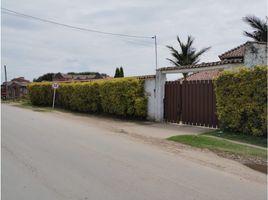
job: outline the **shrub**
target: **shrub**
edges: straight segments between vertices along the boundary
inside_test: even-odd
[[[60,87],[57,89],[56,106],[75,111],[93,113],[91,112],[105,113],[128,117],[142,118],[146,117],[147,111],[147,100],[144,94],[144,82],[145,81],[133,78],[117,78],[119,79],[105,80],[100,80],[83,83],[60,83]],[[40,83],[33,83],[28,86],[30,100],[33,105],[48,106],[52,105],[53,91],[51,82],[50,82]]]
[[[101,108],[100,109],[100,104],[99,85],[96,83],[75,83],[71,85],[73,85],[73,88],[70,93],[70,100],[69,98],[70,109],[77,111],[84,112],[100,112]]]
[[[104,112],[107,113],[125,116],[146,117],[147,100],[144,95],[144,81],[132,78],[119,78],[121,79],[116,79],[108,81],[101,82],[100,87],[101,105]],[[141,105],[137,105],[136,101],[142,101],[137,99],[142,99],[143,103],[143,111],[140,110]]]
[[[33,105],[46,106],[52,105],[53,92],[52,87],[50,82],[43,82],[41,83],[31,83],[31,84],[27,86],[30,100]]]
[[[67,109],[71,109],[71,104],[72,96],[74,89],[74,84],[70,83],[60,83],[60,87],[57,89],[56,96],[56,106],[58,106]]]
[[[242,68],[238,70],[234,71],[225,71],[218,76],[214,82],[216,94],[217,106],[217,112],[220,123],[221,128],[238,132],[243,132],[241,133],[256,135],[256,136],[267,135],[267,71],[267,67],[263,66],[251,68]]]

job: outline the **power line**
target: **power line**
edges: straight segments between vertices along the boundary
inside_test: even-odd
[[[146,40],[149,38],[136,38],[124,37],[120,37],[120,40],[130,43],[146,47],[151,46],[153,43],[152,42],[139,40],[137,39],[142,39]],[[21,17],[25,19],[25,18],[27,19],[29,18],[22,15],[20,15],[13,13],[12,13],[2,10],[1,12],[4,14],[6,14],[17,17]],[[80,30],[80,29],[77,31],[83,31],[85,30]],[[102,36],[100,35],[97,36],[104,37],[102,34]],[[64,28],[66,28],[65,26]]]
[[[4,15],[5,14],[18,17],[30,19],[35,20],[41,22],[49,23],[67,28],[75,29],[77,30],[91,32],[99,34],[116,36],[118,37],[122,37],[123,40],[134,43],[137,43],[137,41],[130,40],[135,38],[138,39],[154,39],[155,41],[155,51],[156,69],[157,67],[157,49],[156,36],[148,36],[132,35],[117,33],[108,32],[91,29],[75,26],[67,24],[54,21],[42,18],[37,17],[30,15],[18,12],[10,9],[4,8],[2,6],[1,11]],[[146,46],[150,43],[146,42],[144,40],[144,43],[138,43],[139,45]],[[127,38],[129,39],[128,41]]]
[[[121,40],[134,44],[141,46],[147,47],[152,45],[154,43],[147,41],[140,41],[136,39],[145,39],[145,40],[153,38],[154,37],[139,36],[127,35],[127,38],[125,35],[123,38],[121,33],[120,35],[116,35],[116,36],[120,36]],[[3,14],[12,15],[10,16],[20,17],[25,19],[29,19],[28,15],[27,15],[20,13],[13,11],[15,12],[10,12],[11,10],[4,8],[3,7],[1,11]],[[80,26],[79,29],[75,29],[80,31],[84,31],[86,30],[81,30]],[[71,28],[69,27],[63,26],[65,27],[63,28]],[[54,22],[53,24],[55,25]],[[60,24],[55,24],[58,25]],[[31,17],[30,19],[32,19]],[[40,21],[39,19],[38,21]],[[43,22],[42,20],[41,22]],[[46,21],[45,23],[47,23]],[[62,26],[61,24],[60,26]],[[72,29],[74,29],[73,27]],[[7,10],[9,11],[6,11]],[[133,38],[134,37],[136,38]],[[140,38],[137,38],[138,37]]]
[[[117,36],[122,37],[148,39],[152,39],[155,37],[146,36],[128,35],[129,34],[114,33],[102,31],[91,29],[75,26],[70,25],[54,21],[42,18],[37,17],[30,15],[22,13],[12,10],[5,8],[2,7],[1,10],[2,13],[5,14],[6,14],[19,17],[28,18],[39,21],[56,25],[79,30],[96,33],[101,34]]]

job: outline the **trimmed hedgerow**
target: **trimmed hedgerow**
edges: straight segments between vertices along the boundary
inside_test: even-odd
[[[70,95],[69,106],[70,104],[70,109],[73,110],[81,112],[100,112],[100,108],[99,103],[100,99],[99,97],[99,93],[98,88],[99,90],[98,84],[86,83],[74,83],[76,84],[72,84],[72,90],[69,95]]]
[[[57,89],[56,96],[56,106],[67,109],[71,109],[71,104],[72,96],[74,89],[73,84],[69,83],[61,83],[59,88]],[[50,85],[51,87],[51,82]]]
[[[267,135],[267,66],[257,66],[259,67],[247,68],[242,68],[238,70],[232,71],[225,71],[218,76],[214,81],[215,89],[216,93],[217,107],[217,112],[220,123],[221,128],[234,131],[257,136]]]
[[[97,113],[105,113],[129,117],[137,117],[141,118],[146,117],[147,111],[147,99],[144,93],[144,82],[145,81],[133,78],[118,78],[120,79],[105,80],[101,80],[83,83],[60,83],[60,87],[57,89],[56,106],[80,112]],[[51,86],[51,82],[40,83],[33,83],[28,86],[30,100],[33,105],[50,106],[52,103],[53,90]]]
[[[50,82],[43,82],[41,83],[34,83],[30,84],[27,86],[30,100],[33,105],[44,106],[52,105],[53,92],[52,87]]]
[[[114,79],[110,81],[102,81],[100,84],[100,89],[101,105],[103,112],[113,114],[127,116],[134,116],[138,117],[142,116],[146,116],[147,107],[147,103],[146,99],[144,95],[144,81],[132,78],[123,78],[119,79]]]

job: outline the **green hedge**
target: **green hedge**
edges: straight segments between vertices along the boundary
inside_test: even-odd
[[[53,91],[51,88],[51,83],[45,82],[41,83],[33,83],[27,86],[29,96],[30,100],[33,105],[38,105],[43,106],[52,105]]]
[[[242,68],[238,70],[230,71],[225,71],[220,74],[214,81],[215,89],[216,93],[217,107],[217,112],[220,123],[221,128],[237,132],[259,136],[263,135],[267,135],[267,66],[248,68]]]
[[[104,113],[113,114],[121,116],[135,117],[142,118],[146,117],[147,111],[147,99],[144,94],[144,80],[141,80],[133,78],[116,78],[118,79],[106,80],[100,80],[82,83],[60,83],[60,87],[57,89],[56,106],[80,112],[97,113]],[[30,100],[33,105],[46,106],[52,106],[53,91],[51,82],[43,82],[41,83],[33,83],[28,86]]]

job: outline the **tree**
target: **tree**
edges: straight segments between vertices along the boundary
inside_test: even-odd
[[[116,78],[120,77],[120,72],[119,68],[116,68],[115,74],[114,78]]]
[[[69,72],[66,74],[71,75],[97,75],[100,73],[98,72]]]
[[[261,20],[261,19],[253,15],[249,15],[243,18],[244,23],[245,22],[249,25],[250,25],[253,30],[253,32],[250,32],[244,31],[244,35],[248,37],[253,39],[255,41],[263,42],[267,42],[267,27],[268,29],[267,20],[268,19],[267,16],[265,20]]]
[[[124,77],[124,71],[122,66],[121,65],[119,72],[120,70],[120,77]]]
[[[187,42],[186,44],[182,42],[181,41],[179,37],[180,36],[177,36],[177,40],[179,44],[179,51],[174,48],[174,47],[166,45],[168,46],[166,46],[171,52],[172,57],[173,55],[173,59],[166,58],[170,61],[170,62],[176,66],[182,66],[186,65],[197,64],[200,60],[200,56],[211,48],[212,47],[208,47],[204,48],[197,52],[197,51],[193,46],[194,39],[192,36],[188,36]],[[188,73],[183,73],[184,78],[186,78]]]
[[[48,81],[52,81],[53,79],[54,73],[47,73],[41,76],[36,79],[33,79],[33,82],[37,82]]]

